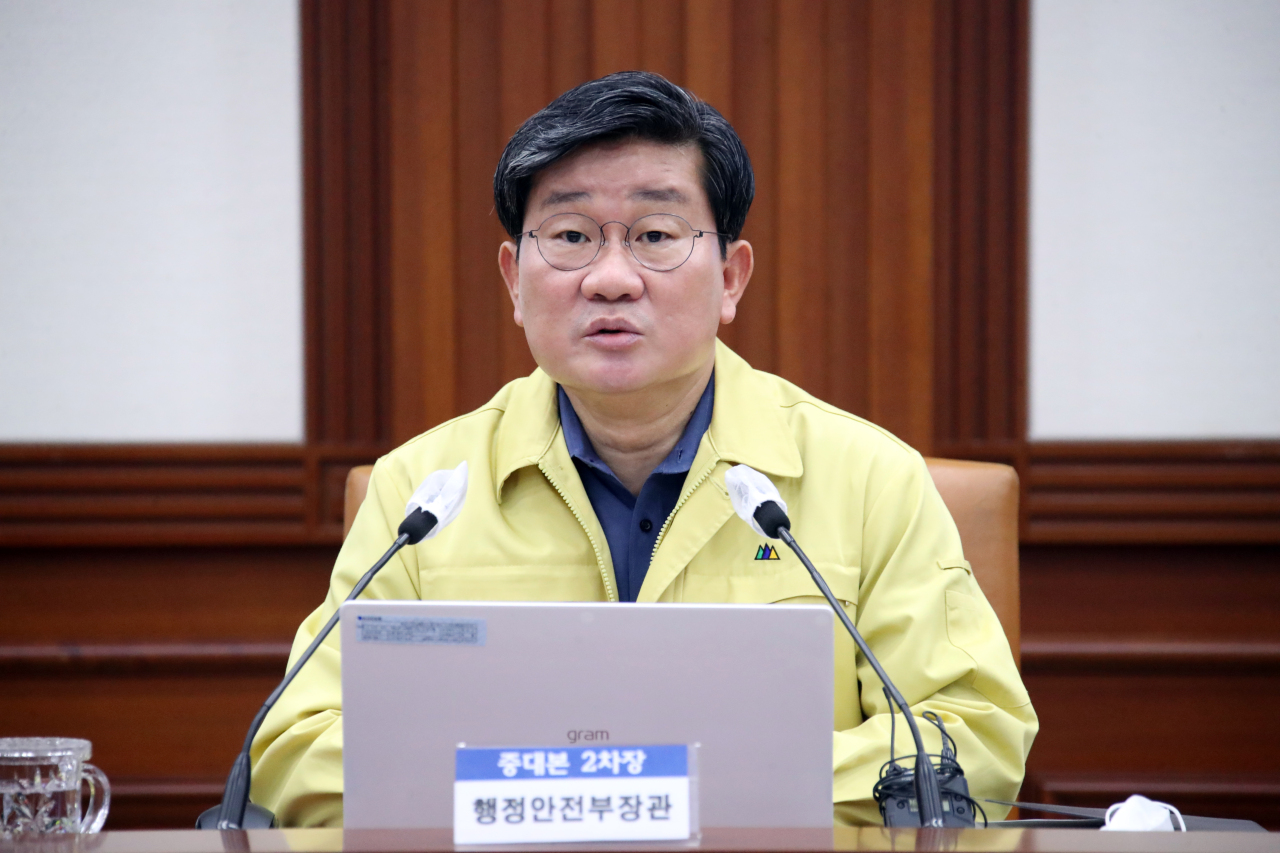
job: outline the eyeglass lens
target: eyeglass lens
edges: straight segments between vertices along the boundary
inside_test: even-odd
[[[669,271],[683,264],[692,254],[695,238],[694,230],[684,218],[671,214],[653,214],[641,218],[631,225],[625,238],[635,259],[644,266],[655,271]],[[582,214],[565,213],[552,216],[543,222],[534,234],[540,253],[549,265],[563,271],[573,271],[589,265],[595,258],[601,247],[602,228],[592,219]]]

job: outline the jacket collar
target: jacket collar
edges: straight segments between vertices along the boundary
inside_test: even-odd
[[[762,382],[753,368],[717,338],[716,347],[716,368],[715,407],[707,435],[719,458],[728,462],[746,464],[764,473],[787,478],[800,477],[804,471],[801,456],[792,432],[782,415],[778,401],[768,383]]]
[[[715,358],[715,398],[712,419],[705,437],[718,458],[733,463],[743,463],[773,476],[791,478],[802,476],[803,468],[799,450],[768,385],[759,380],[749,364],[717,339]],[[523,467],[537,465],[558,440],[562,443],[555,382],[539,368],[528,377],[513,383],[496,439],[494,480],[497,500],[501,504],[503,486],[511,474]]]

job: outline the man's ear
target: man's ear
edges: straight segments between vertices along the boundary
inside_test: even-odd
[[[746,240],[739,240],[729,244],[724,262],[724,289],[722,294],[721,317],[721,324],[731,323],[736,316],[736,307],[743,295],[751,276],[754,265],[754,255],[752,246]]]
[[[521,312],[519,296],[520,291],[519,272],[519,263],[516,244],[511,241],[506,241],[500,246],[498,260],[499,267],[514,307],[514,319],[517,326],[523,326],[523,320]]]

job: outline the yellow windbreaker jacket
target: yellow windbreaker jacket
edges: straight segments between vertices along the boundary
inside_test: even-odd
[[[754,370],[723,344],[717,344],[714,411],[675,509],[658,538],[639,602],[823,602],[812,581],[793,554],[783,549],[780,560],[754,560],[763,539],[735,515],[723,480],[726,470],[742,462],[772,477],[788,506],[794,532],[918,716],[935,710],[956,740],[973,796],[1014,800],[1038,723],[1001,628],[965,562],[958,533],[918,453],[875,425],[826,404],[776,376]],[[298,629],[291,656],[296,660],[360,577],[393,541],[410,494],[430,472],[468,461],[471,480],[462,514],[435,538],[400,551],[367,588],[363,597],[379,599],[617,601],[608,544],[565,445],[558,418],[555,383],[539,370],[509,384],[484,406],[426,432],[377,461],[365,501],[336,562],[327,599]],[[253,800],[276,812],[282,826],[342,824],[342,732],[339,640],[335,630],[271,712],[253,744]],[[877,680],[837,621],[835,637],[834,801],[836,823],[880,823],[870,791],[889,752],[889,713]],[[940,741],[933,725],[920,724],[927,743],[936,754]],[[909,750],[909,736],[900,731],[898,753]]]

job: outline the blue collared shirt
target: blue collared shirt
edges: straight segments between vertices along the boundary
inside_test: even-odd
[[[655,543],[661,529],[676,505],[701,440],[711,421],[714,401],[714,376],[709,381],[678,442],[646,480],[638,496],[633,496],[595,451],[563,388],[557,386],[560,418],[568,450],[573,459],[593,509],[604,530],[612,559],[620,601],[634,602],[647,572]]]

